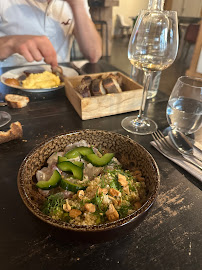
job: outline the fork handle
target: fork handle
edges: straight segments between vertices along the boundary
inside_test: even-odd
[[[202,162],[202,159],[201,159],[194,155],[191,155],[183,153],[181,151],[177,151],[180,153],[185,157],[187,157],[195,159],[201,162]]]
[[[202,159],[199,158],[195,156],[193,156],[193,158],[201,162],[202,162]]]
[[[202,170],[202,166],[201,166],[195,162],[188,159],[184,157],[185,161],[191,164],[196,166],[197,167],[201,170]]]

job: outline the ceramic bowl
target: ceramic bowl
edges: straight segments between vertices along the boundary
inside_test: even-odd
[[[22,199],[25,204],[32,213],[45,222],[62,229],[78,232],[102,232],[116,229],[126,227],[125,225],[131,224],[134,225],[139,223],[148,211],[156,199],[158,192],[160,180],[159,171],[156,163],[150,153],[140,145],[128,137],[112,132],[97,130],[84,130],[80,131],[76,131],[56,136],[42,143],[29,153],[22,163],[18,175],[18,188]],[[146,203],[139,209],[128,216],[117,221],[107,223],[99,225],[82,226],[70,224],[62,221],[55,220],[44,214],[40,210],[40,206],[44,198],[38,191],[35,185],[34,178],[36,171],[40,169],[45,163],[49,156],[54,152],[64,150],[65,146],[81,140],[86,140],[89,144],[101,149],[113,152],[120,162],[128,169],[132,166],[138,167],[142,171],[148,192]]]

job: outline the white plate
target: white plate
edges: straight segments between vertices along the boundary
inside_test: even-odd
[[[29,66],[13,69],[8,71],[1,75],[1,82],[6,85],[13,88],[19,89],[26,92],[36,92],[38,93],[43,92],[54,91],[64,87],[64,83],[61,83],[61,85],[57,87],[51,88],[33,89],[26,89],[20,86],[12,86],[4,82],[8,78],[13,78],[17,79],[22,75],[25,70],[33,70],[44,69],[44,71],[50,71],[51,73],[51,67],[47,65],[37,65],[35,66]],[[73,69],[68,67],[60,66],[62,67],[64,76],[70,77],[74,76],[78,76],[78,73]]]

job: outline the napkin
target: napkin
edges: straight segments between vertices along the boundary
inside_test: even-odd
[[[151,141],[150,144],[154,147],[161,153],[169,159],[173,161],[173,162],[177,164],[181,167],[183,168],[195,177],[200,181],[202,182],[202,170],[201,170],[195,166],[191,164],[184,159],[185,160],[180,160],[172,158],[163,153],[158,147],[158,145],[153,141]],[[194,155],[201,159],[202,159],[202,151],[199,149],[202,149],[202,145],[198,143],[196,143],[198,150],[196,148],[192,149],[194,150]],[[195,160],[193,161],[197,163],[201,166],[202,166],[202,162]],[[169,137],[167,135],[166,139],[169,141],[170,141]],[[187,155],[186,158],[191,160],[193,158],[189,158]]]
[[[87,60],[75,60],[77,61],[72,61],[73,64],[78,68],[80,68],[87,63],[89,63],[89,61]]]

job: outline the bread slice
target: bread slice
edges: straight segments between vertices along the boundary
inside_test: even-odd
[[[91,95],[90,88],[87,86],[85,86],[82,90],[81,88],[79,93],[83,98],[87,97],[90,97]]]
[[[15,122],[10,125],[10,129],[7,131],[6,132],[0,131],[0,144],[11,141],[11,140],[18,139],[22,138],[23,134],[22,126],[20,122],[16,121],[18,122]]]
[[[84,76],[81,81],[81,82],[76,89],[77,92],[83,97],[89,97],[91,96],[90,89],[91,81],[92,83],[92,78],[89,76]]]
[[[95,79],[92,81],[91,88],[92,95],[97,96],[105,95],[106,93],[105,88],[103,86],[102,80],[98,78],[96,79]]]
[[[25,96],[18,95],[12,94],[7,94],[5,97],[5,101],[6,101],[8,106],[14,108],[22,108],[26,106],[27,106],[28,102],[29,102],[29,98]]]
[[[119,84],[114,76],[110,76],[104,79],[103,80],[103,85],[105,89],[108,94],[114,93],[118,93],[122,92],[122,90]]]
[[[111,78],[116,80],[121,88],[122,88],[122,82],[123,84],[122,78],[119,74],[115,74],[111,73],[111,75],[110,73],[108,77],[112,77]]]

